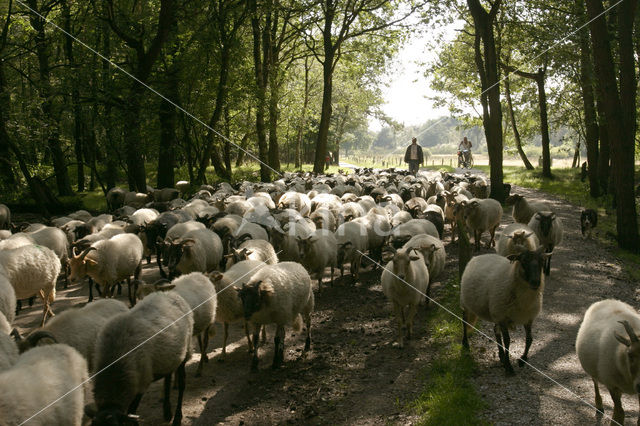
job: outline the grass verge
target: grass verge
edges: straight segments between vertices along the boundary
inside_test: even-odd
[[[487,424],[478,417],[486,405],[471,380],[476,370],[476,364],[468,352],[462,350],[460,339],[462,334],[461,321],[439,307],[432,307],[427,320],[430,330],[436,355],[434,359],[422,372],[426,380],[422,393],[413,401],[406,405],[408,410],[420,415],[419,425],[476,425]],[[448,309],[460,316],[461,312],[459,305],[459,282],[458,278],[452,278],[439,293],[439,302]]]

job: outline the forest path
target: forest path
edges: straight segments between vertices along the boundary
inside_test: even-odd
[[[250,359],[242,327],[238,324],[231,324],[226,360],[221,363],[222,326],[216,325],[217,334],[209,346],[209,361],[200,378],[194,377],[199,355],[195,353],[188,366],[182,424],[350,424],[411,424],[417,421],[416,416],[406,414],[405,404],[415,399],[424,388],[424,368],[437,355],[426,325],[427,308],[419,307],[415,322],[415,338],[401,350],[392,345],[396,338],[396,320],[380,286],[380,272],[367,267],[359,283],[354,285],[349,276],[337,279],[332,287],[327,277],[316,293],[316,308],[312,318],[312,351],[303,358],[304,334],[287,330],[284,368],[274,371],[270,368],[273,351],[273,329],[269,326],[267,344],[260,349],[260,371],[249,373]],[[542,312],[534,324],[530,363],[555,380],[557,384],[530,368],[516,368],[516,377],[506,377],[499,363],[495,343],[475,333],[470,338],[471,354],[478,366],[474,382],[488,405],[482,415],[485,420],[498,424],[585,424],[595,422],[595,412],[580,400],[593,403],[593,385],[579,365],[574,348],[575,337],[584,312],[595,301],[612,297],[637,305],[638,294],[615,256],[595,241],[582,239],[579,228],[580,208],[538,191],[514,187],[511,193],[520,193],[531,199],[549,201],[563,222],[565,231],[564,240],[554,253],[551,274],[547,281]],[[162,424],[162,381],[157,381],[145,393],[138,411],[141,424]],[[73,305],[82,305],[87,301],[88,288],[75,285],[60,291],[53,307],[56,313]],[[457,245],[449,244],[450,234],[446,231],[447,267],[433,287],[434,298],[457,269]],[[37,302],[33,307],[24,309],[17,318],[16,324],[22,333],[38,325],[42,306]],[[525,335],[520,328],[512,333],[512,360],[522,352]],[[631,395],[623,399],[629,425],[637,419],[637,402]],[[159,277],[155,264],[145,265],[143,279],[152,282]],[[606,415],[612,414],[612,404],[607,392],[602,389]],[[479,328],[493,339],[492,325],[482,322]],[[511,222],[510,208],[506,208],[501,227]],[[175,390],[172,395],[174,405],[177,397]],[[121,298],[126,300],[126,285]],[[482,253],[494,251],[482,248]]]

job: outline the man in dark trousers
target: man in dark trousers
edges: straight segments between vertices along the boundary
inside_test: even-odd
[[[407,147],[404,158],[404,161],[409,164],[409,172],[415,175],[417,174],[419,167],[423,162],[423,154],[422,147],[417,144],[417,139],[413,136],[411,145]]]

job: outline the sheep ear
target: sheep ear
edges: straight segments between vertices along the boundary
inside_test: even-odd
[[[508,256],[507,255],[507,259],[511,261],[509,262],[514,262],[520,259],[518,254],[512,254]]]
[[[89,265],[93,266],[97,265],[97,262],[95,260],[88,258],[90,259],[87,259],[85,258],[84,262]]]
[[[410,256],[409,259],[412,261],[416,261],[421,259],[420,256],[412,255],[414,256]]]
[[[616,332],[614,332],[614,335],[616,339],[617,340],[621,343],[628,347],[631,345],[631,341],[625,337],[623,336],[622,336]]]
[[[223,274],[217,271],[215,271],[209,274],[209,279],[212,281],[218,281],[222,279],[223,278]]]
[[[181,242],[182,247],[188,249],[194,246],[196,242],[194,239],[186,239]]]

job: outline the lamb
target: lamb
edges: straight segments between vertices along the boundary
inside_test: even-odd
[[[278,257],[272,245],[268,241],[262,240],[256,240],[250,239],[240,244],[238,248],[232,248],[230,253],[225,256],[226,260],[225,271],[233,265],[243,260],[257,260],[271,265],[278,263]]]
[[[210,272],[218,268],[222,259],[223,253],[223,248],[222,243],[217,234],[207,229],[196,229],[186,233],[180,238],[171,242],[167,250],[167,255],[166,259],[171,277],[192,272]]]
[[[310,274],[316,276],[318,280],[318,284],[320,287],[323,278],[325,267],[331,267],[331,284],[333,284],[334,276],[334,268],[337,267],[337,241],[334,233],[324,229],[320,229],[313,232],[310,236],[305,239],[300,238],[300,251],[302,260],[302,264],[306,267]]]
[[[625,425],[625,413],[621,403],[621,394],[640,394],[640,365],[638,361],[640,354],[640,342],[635,331],[640,329],[640,316],[632,306],[618,300],[608,299],[593,303],[587,310],[577,335],[576,344],[576,350],[580,363],[585,371],[592,379],[594,385],[596,409],[602,414],[603,406],[598,383],[603,383],[610,392],[614,405],[612,423]]]
[[[430,283],[441,274],[444,270],[446,259],[446,253],[442,241],[437,238],[427,234],[419,234],[414,236],[402,247],[403,249],[414,248],[420,251],[424,259],[426,265],[429,271]],[[429,293],[429,286],[427,289],[427,296]]]
[[[518,223],[514,223],[507,226],[502,232],[497,244],[496,250],[499,255],[507,257],[512,254],[517,254],[522,251],[534,251],[540,246],[539,241],[533,230],[526,225]]]
[[[38,294],[43,300],[43,312],[42,325],[44,325],[48,314],[54,315],[49,305],[55,300],[56,290],[55,286],[61,267],[59,259],[53,251],[46,247],[34,245],[28,245],[8,250],[0,250],[0,274],[10,282],[14,289],[16,299],[26,299]]]
[[[344,263],[350,262],[350,273],[357,282],[360,264],[362,256],[368,249],[368,233],[366,227],[360,223],[356,222],[345,222],[338,227],[335,233],[338,251],[337,252],[337,260],[342,276],[344,275]]]
[[[253,346],[244,316],[242,301],[239,296],[239,291],[245,283],[247,283],[256,272],[266,265],[262,261],[247,260],[236,263],[223,274],[219,272],[213,272],[209,276],[216,289],[218,301],[216,317],[216,321],[224,325],[224,333],[222,351],[223,360],[226,356],[226,348],[228,336],[228,324],[243,320],[249,351],[253,351]]]
[[[393,253],[393,257],[384,268],[381,278],[383,291],[386,297],[392,302],[398,323],[398,344],[399,348],[404,348],[404,336],[403,329],[406,329],[406,338],[410,339],[413,332],[413,319],[418,305],[428,290],[429,280],[429,273],[423,257],[418,249],[413,247],[396,251],[391,245],[386,248]]]
[[[74,308],[66,310],[52,319],[43,327],[33,332],[25,338],[19,340],[19,346],[21,353],[33,347],[39,346],[39,342],[45,339],[52,339],[54,343],[64,343],[76,349],[87,361],[89,371],[94,371],[93,363],[96,339],[102,327],[111,317],[128,311],[127,306],[120,301],[112,299],[105,299],[88,304],[81,308]]]
[[[245,319],[251,322],[254,327],[253,340],[255,347],[251,368],[255,371],[258,367],[258,337],[260,326],[275,323],[277,327],[274,342],[274,355],[272,367],[277,368],[281,366],[284,361],[284,351],[285,325],[292,324],[296,331],[301,330],[300,317],[303,316],[307,328],[304,352],[310,350],[311,340],[310,334],[311,314],[314,309],[314,295],[312,290],[310,276],[301,264],[294,262],[283,262],[276,265],[268,265],[259,270],[240,290],[239,295],[242,300]]]
[[[467,226],[473,231],[476,251],[480,249],[481,236],[485,231],[489,231],[491,237],[487,247],[495,246],[495,232],[500,223],[503,211],[501,205],[498,201],[491,199],[471,199],[461,203],[464,208],[464,218]]]
[[[563,234],[563,227],[560,219],[556,217],[556,214],[550,211],[542,211],[534,214],[528,225],[535,233],[539,240],[540,244],[549,255],[546,259],[545,268],[545,274],[550,275],[551,254],[556,246],[562,242]]]
[[[512,216],[515,222],[519,223],[528,224],[535,213],[541,211],[552,211],[548,204],[540,202],[527,201],[522,195],[514,194],[507,199],[507,202],[514,202],[513,207]]]
[[[96,242],[79,254],[74,247],[73,256],[69,261],[70,271],[69,279],[73,282],[78,281],[88,275],[98,284],[103,285],[105,297],[111,297],[113,293],[113,286],[126,278],[128,284],[128,296],[132,307],[134,303],[131,291],[131,284],[130,277],[138,278],[142,267],[143,247],[139,238],[133,234],[120,234],[109,239]],[[90,292],[90,302],[93,294]]]
[[[0,372],[0,417],[5,425],[18,425],[27,423],[37,425],[49,425],[60,424],[81,426],[83,416],[84,392],[89,380],[86,361],[75,349],[63,344],[55,344],[44,347],[35,348],[21,355],[12,367]]]
[[[158,285],[160,286],[144,284],[136,288],[136,298],[141,299],[152,292],[160,290],[165,291],[170,290],[181,296],[189,305],[193,313],[193,336],[197,336],[201,355],[196,374],[196,378],[201,376],[204,363],[208,361],[207,349],[210,337],[215,331],[210,329],[216,319],[217,299],[216,289],[208,277],[199,272],[194,272],[175,279],[169,284]]]
[[[6,230],[10,229],[11,221],[11,214],[10,210],[6,205],[2,204],[0,204],[0,230]]]
[[[461,279],[460,290],[460,301],[463,312],[463,346],[468,349],[467,326],[472,326],[478,317],[495,324],[494,329],[500,359],[508,375],[513,375],[514,371],[509,359],[509,327],[516,325],[523,325],[526,333],[526,341],[524,353],[519,360],[519,365],[523,366],[528,357],[528,352],[532,342],[531,328],[533,322],[541,310],[544,287],[544,277],[542,273],[542,265],[547,255],[539,249],[535,251],[525,251],[506,258],[496,254],[486,254],[473,257],[467,265]]]
[[[165,421],[171,420],[170,392],[172,375],[176,374],[178,386],[178,400],[173,421],[174,426],[180,425],[182,417],[182,402],[185,385],[185,365],[190,356],[191,337],[193,334],[194,322],[190,306],[181,296],[174,292],[157,292],[149,295],[129,311],[111,318],[104,326],[97,337],[94,361],[95,370],[102,372],[94,377],[94,393],[95,407],[89,406],[85,410],[96,424],[107,424],[117,421],[120,425],[126,421],[129,414],[134,414],[144,393],[152,382],[159,378],[164,378],[163,412]]]
[[[434,224],[427,220],[423,219],[413,219],[398,226],[391,231],[391,236],[390,241],[392,242],[393,246],[397,248],[401,246],[409,240],[415,235],[422,234],[426,234],[434,236],[435,238],[439,238],[439,234]]]

